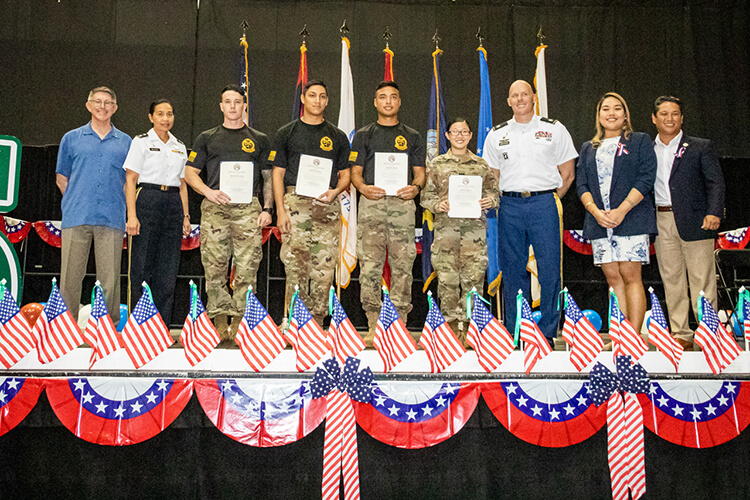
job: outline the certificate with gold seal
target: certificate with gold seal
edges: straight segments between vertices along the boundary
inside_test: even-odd
[[[469,218],[476,219],[481,217],[481,211],[480,201],[482,194],[482,176],[464,175],[450,175],[449,180],[448,200],[450,207],[448,214],[449,218]]]
[[[229,196],[232,204],[247,203],[252,203],[254,183],[254,162],[250,161],[222,161],[220,164],[220,190]]]
[[[295,189],[297,195],[317,198],[330,189],[331,174],[334,162],[330,159],[309,155],[301,154],[299,162],[299,167]]]

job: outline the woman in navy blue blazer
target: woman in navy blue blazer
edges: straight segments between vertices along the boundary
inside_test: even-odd
[[[640,331],[646,309],[646,299],[641,276],[641,265],[649,263],[649,236],[657,233],[653,193],[657,164],[653,143],[648,134],[633,132],[627,102],[618,94],[610,91],[599,100],[596,113],[596,136],[582,145],[576,171],[577,191],[587,213],[584,222],[584,236],[592,242],[595,265],[601,266],[608,283],[614,290],[621,309],[636,329]]]

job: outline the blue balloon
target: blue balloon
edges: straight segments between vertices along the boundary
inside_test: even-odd
[[[122,332],[127,322],[128,318],[128,308],[126,304],[120,304],[120,317],[118,325],[116,327],[117,332]]]
[[[542,317],[542,315],[541,311],[535,311],[532,313],[532,317],[537,324],[539,323]]]
[[[582,311],[582,313],[591,323],[594,328],[598,331],[600,331],[602,326],[602,320],[599,314],[595,311],[588,309]]]

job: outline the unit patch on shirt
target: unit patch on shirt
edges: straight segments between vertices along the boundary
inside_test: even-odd
[[[255,151],[255,146],[254,142],[250,139],[249,138],[245,138],[242,142],[242,149],[244,152],[251,153]]]
[[[331,139],[327,136],[322,137],[320,143],[320,148],[324,151],[331,151],[333,148],[333,143]]]
[[[407,149],[408,146],[406,138],[401,135],[399,135],[395,140],[395,147],[398,149],[403,151],[403,150]]]

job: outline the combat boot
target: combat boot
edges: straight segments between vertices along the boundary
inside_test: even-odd
[[[371,311],[366,313],[368,321],[368,330],[363,339],[367,347],[373,347],[373,342],[376,331],[379,316],[379,312],[375,311],[376,312]]]

